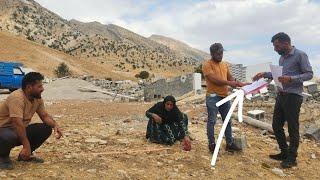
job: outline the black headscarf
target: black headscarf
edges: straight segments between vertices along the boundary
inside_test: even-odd
[[[161,117],[162,118],[164,123],[167,123],[178,122],[182,120],[182,114],[178,107],[176,105],[176,99],[172,96],[169,96],[165,97],[163,102],[160,102],[156,104],[146,112],[154,113]],[[171,111],[167,111],[165,108],[165,103],[169,101],[173,103],[173,108]]]

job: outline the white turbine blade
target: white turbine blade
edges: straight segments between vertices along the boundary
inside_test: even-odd
[[[232,104],[232,105],[225,119],[222,127],[220,131],[219,135],[213,155],[211,163],[212,166],[215,166],[219,150],[223,137],[224,134],[227,126],[230,120],[231,116],[239,101],[239,95],[234,101]]]

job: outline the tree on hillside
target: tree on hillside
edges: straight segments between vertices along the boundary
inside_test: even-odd
[[[204,75],[203,77],[202,66],[202,64],[199,65],[199,66],[195,68],[195,73],[200,73],[203,79]]]
[[[142,71],[134,77],[138,78],[145,79],[149,78],[150,75],[149,72],[145,71]]]
[[[55,72],[55,73],[58,78],[64,77],[72,75],[72,74],[69,68],[66,63],[62,62],[62,64],[61,62],[57,68],[56,68],[54,72]]]

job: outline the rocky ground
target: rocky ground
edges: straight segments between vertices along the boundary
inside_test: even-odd
[[[302,139],[298,159],[298,167],[288,170],[281,170],[278,162],[269,159],[267,154],[277,152],[276,142],[271,135],[262,135],[260,130],[251,127],[244,124],[234,123],[235,135],[247,135],[248,148],[240,153],[229,153],[224,150],[224,143],[221,148],[216,167],[212,169],[210,162],[212,154],[208,153],[205,129],[206,123],[203,117],[206,111],[204,105],[194,105],[188,104],[180,106],[190,117],[190,129],[192,140],[192,148],[190,152],[183,151],[179,142],[170,147],[148,143],[145,138],[145,131],[147,123],[144,113],[152,104],[135,102],[129,103],[114,103],[107,101],[88,100],[47,100],[47,109],[60,124],[64,132],[64,137],[60,140],[55,140],[53,135],[36,153],[47,161],[43,164],[22,163],[15,161],[21,147],[15,148],[11,154],[16,169],[9,171],[0,171],[0,178],[7,179],[211,179],[215,178],[222,179],[278,179],[282,178],[291,179],[318,179],[319,174],[317,169],[320,162],[320,145],[310,140]],[[151,149],[159,151],[144,152]],[[33,122],[39,121],[37,116]],[[217,124],[219,130],[222,124]]]
[[[145,138],[145,131],[147,123],[144,113],[153,104],[141,102],[124,102],[116,97],[114,102],[112,96],[96,92],[79,91],[79,87],[86,87],[106,91],[107,89],[95,86],[90,82],[78,79],[60,79],[46,84],[43,95],[48,110],[59,123],[64,131],[64,137],[60,140],[56,140],[53,135],[36,153],[47,161],[43,164],[20,163],[16,161],[16,157],[22,147],[15,148],[11,153],[11,157],[14,161],[15,169],[10,171],[0,171],[0,179],[141,179],[210,179],[214,178],[225,179],[278,179],[282,178],[293,179],[318,179],[317,167],[320,162],[320,144],[302,137],[298,160],[299,166],[289,170],[281,170],[279,163],[268,158],[268,153],[276,153],[278,148],[273,135],[262,133],[263,131],[244,124],[240,124],[234,121],[234,135],[239,137],[244,134],[247,138],[247,149],[240,153],[229,153],[224,150],[224,143],[220,151],[216,167],[210,167],[211,155],[208,151],[206,137],[206,110],[203,98],[195,98],[191,97],[179,102],[180,108],[189,115],[189,126],[192,140],[192,148],[190,152],[183,151],[180,142],[170,147],[149,143]],[[317,104],[305,103],[302,108],[301,117],[301,127],[314,121],[319,116],[316,111],[311,109],[319,108]],[[244,113],[251,109],[262,109],[266,111],[266,122],[270,122],[273,103],[251,102],[245,101]],[[4,100],[10,93],[5,90],[1,90],[0,99]],[[39,118],[35,115],[34,122],[40,122]],[[221,121],[217,125],[217,131],[221,126]]]

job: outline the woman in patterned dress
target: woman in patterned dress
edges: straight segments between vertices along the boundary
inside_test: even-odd
[[[152,142],[161,144],[172,145],[178,140],[182,140],[184,145],[184,150],[191,150],[191,145],[190,140],[188,134],[188,119],[187,115],[181,112],[176,105],[176,99],[172,96],[165,97],[163,102],[159,102],[149,109],[146,113],[146,115],[149,119],[148,125],[147,127],[146,138]]]

